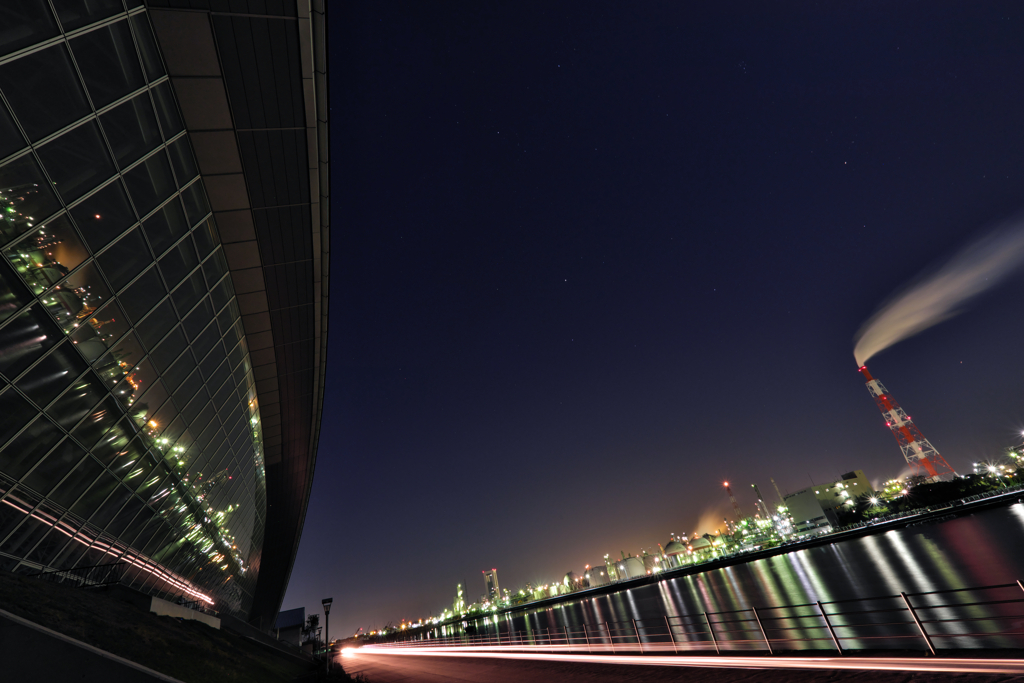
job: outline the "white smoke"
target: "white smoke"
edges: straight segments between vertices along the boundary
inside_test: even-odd
[[[984,238],[965,248],[934,273],[925,272],[919,275],[918,281],[897,294],[868,320],[855,335],[854,354],[859,367],[874,355],[894,344],[958,314],[967,301],[995,285],[1014,271],[1024,260],[1024,221],[1019,217],[998,228]]]

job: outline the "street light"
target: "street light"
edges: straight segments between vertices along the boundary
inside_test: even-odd
[[[325,639],[328,649],[328,671],[331,667],[331,660],[329,640],[329,614],[333,599],[331,598],[322,599],[322,603],[325,614]]]

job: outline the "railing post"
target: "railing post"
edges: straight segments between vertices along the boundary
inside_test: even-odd
[[[614,637],[610,628],[609,624],[606,620],[605,625],[607,631],[608,631],[611,648],[613,653],[615,653],[614,641]]]
[[[821,601],[817,601],[817,605],[827,628],[838,652],[842,655],[844,654],[834,630],[823,608]]]
[[[584,635],[585,633],[585,638],[588,650],[588,653],[591,653],[591,649],[588,631],[585,622],[583,625]]]
[[[668,631],[669,636],[671,641],[673,645],[673,649],[675,653],[678,653],[674,636],[671,624],[667,615],[666,614],[665,620]]]
[[[565,635],[567,650],[571,651],[571,646],[569,640],[569,635],[567,630],[567,626],[563,625],[563,630]]]
[[[643,647],[642,640],[638,631],[636,620],[632,618],[632,625],[633,623],[635,633],[638,640],[638,644],[640,649],[641,654],[644,652]]]
[[[764,628],[761,622],[757,613],[756,608],[751,607],[751,610],[754,615],[760,630],[768,648],[770,654],[774,654],[771,644],[767,636]]]
[[[932,643],[923,625],[912,606],[905,592],[901,592],[900,594],[905,604],[927,645],[932,655],[935,657],[936,653]]]
[[[703,612],[706,622],[708,626],[710,635],[711,635],[717,654],[721,654],[717,639],[715,635],[714,631],[707,612]]]

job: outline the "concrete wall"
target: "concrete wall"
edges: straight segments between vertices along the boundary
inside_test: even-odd
[[[199,621],[219,630],[221,622],[220,619],[211,615],[196,611],[174,603],[153,596],[150,608],[150,612],[154,613],[161,616],[169,616],[186,620],[194,620]]]

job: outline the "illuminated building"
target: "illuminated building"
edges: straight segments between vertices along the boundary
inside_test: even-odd
[[[193,0],[188,11],[163,8],[170,0],[83,3],[25,0],[0,6],[0,569],[28,573],[124,562],[123,583],[147,593],[198,601],[270,631],[292,568],[307,505],[318,440],[326,338],[328,241],[326,57],[322,9],[294,0],[265,0],[258,14],[218,0]]]
[[[497,570],[492,568],[492,570],[486,571],[487,570],[482,571],[485,583],[485,599],[492,601],[500,599],[501,594],[498,582]]]

